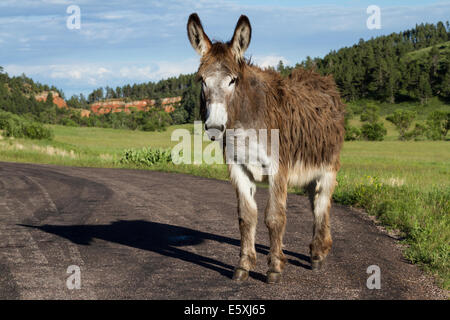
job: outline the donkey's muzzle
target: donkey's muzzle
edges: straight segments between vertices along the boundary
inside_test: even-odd
[[[218,132],[223,132],[225,130],[225,126],[223,125],[217,126],[213,125],[209,126],[205,123],[205,130],[207,131],[213,129],[220,131]]]

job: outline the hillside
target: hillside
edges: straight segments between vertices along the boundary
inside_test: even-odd
[[[400,107],[398,104],[411,103],[415,105],[441,104],[448,107],[450,100],[450,23],[439,22],[435,24],[421,24],[410,30],[360,41],[355,45],[330,52],[322,58],[308,58],[294,66],[285,66],[280,62],[276,70],[283,76],[288,76],[294,68],[314,68],[323,75],[332,74],[344,100],[353,104],[363,100],[374,100],[383,107],[382,114]],[[144,128],[149,121],[164,122],[179,124],[190,122],[200,118],[199,109],[199,99],[201,87],[194,74],[181,75],[156,82],[128,85],[114,88],[108,87],[95,89],[86,97],[81,94],[73,96],[65,102],[69,108],[54,109],[54,104],[47,102],[39,96],[44,92],[52,91],[63,100],[65,95],[58,89],[37,83],[23,75],[18,77],[11,77],[0,68],[0,109],[18,114],[26,114],[36,120],[47,123],[89,126],[103,126],[117,128]],[[135,115],[129,111],[147,112],[151,110],[150,106],[158,106],[148,115]],[[166,98],[175,98],[177,102],[165,104]],[[157,116],[159,111],[171,112],[169,118],[161,114]],[[61,106],[65,103],[54,98],[53,102]],[[29,98],[37,95],[39,101]],[[89,122],[80,118],[90,117]],[[155,128],[154,123],[146,128]]]
[[[416,61],[422,59],[426,59],[427,57],[431,52],[434,47],[438,50],[440,58],[440,59],[444,59],[450,52],[450,41],[440,43],[436,45],[427,47],[422,49],[420,49],[407,53],[404,58],[405,59],[410,62]]]
[[[371,99],[383,102],[397,103],[403,101],[418,101],[422,104],[426,104],[429,98],[436,96],[446,101],[450,101],[450,50],[448,50],[448,43],[450,39],[450,23],[439,22],[435,24],[419,24],[413,29],[374,38],[366,41],[362,39],[356,44],[351,47],[345,47],[336,51],[332,51],[323,58],[308,58],[304,61],[296,65],[295,67],[314,68],[322,74],[332,74],[334,77],[343,97],[349,101],[360,99]],[[288,75],[293,68],[280,65],[279,69],[283,75]]]

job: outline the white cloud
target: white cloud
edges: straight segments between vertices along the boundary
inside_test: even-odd
[[[279,61],[280,61],[284,62],[282,63],[286,65],[290,62],[287,59],[282,56],[278,55],[269,55],[265,56],[253,56],[252,59],[253,62],[262,68],[272,67],[276,67],[278,65]]]
[[[198,66],[198,59],[189,59],[184,61],[178,62],[161,61],[153,63],[149,65],[133,65],[125,66],[120,68],[119,73],[120,77],[127,79],[134,80],[142,81],[157,80],[177,76],[183,74],[191,73],[195,72]]]
[[[181,62],[159,61],[137,64],[131,64],[125,65],[121,63],[95,64],[90,63],[88,64],[55,64],[34,66],[11,64],[4,67],[5,71],[12,75],[19,75],[23,73],[32,78],[39,81],[53,80],[64,81],[69,84],[83,86],[86,82],[92,86],[105,86],[126,81],[127,83],[154,81],[183,74],[195,72],[198,65],[198,59],[188,59]]]
[[[67,64],[30,66],[28,65],[15,65],[7,65],[4,67],[5,71],[12,75],[18,75],[24,73],[28,76],[34,77],[53,79],[79,80],[83,81],[93,77],[103,79],[107,77],[107,75],[113,73],[108,69],[101,66],[96,66],[92,64],[81,64],[77,65]]]
[[[91,64],[87,65],[59,65],[39,66],[39,71],[35,74],[42,77],[49,77],[55,79],[82,80],[87,79],[92,77],[101,78],[105,78],[110,71],[104,67],[100,67]]]

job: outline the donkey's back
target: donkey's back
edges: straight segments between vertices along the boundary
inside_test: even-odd
[[[345,107],[341,100],[332,76],[322,76],[312,70],[306,70],[302,68],[296,68],[283,82],[283,101],[278,107],[283,109],[280,120],[280,136],[289,147],[289,151],[285,154],[289,156],[288,163],[291,168],[301,166],[305,168],[329,168],[335,170],[339,170],[339,153],[343,143],[344,131],[344,119]]]

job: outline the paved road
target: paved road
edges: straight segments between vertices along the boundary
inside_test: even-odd
[[[288,197],[288,222],[285,240],[285,252],[289,260],[280,285],[266,285],[265,280],[268,234],[262,218],[263,206],[267,198],[267,190],[259,189],[256,196],[260,211],[257,236],[258,266],[247,282],[241,284],[231,281],[234,265],[238,262],[239,242],[235,194],[230,183],[185,175],[133,170],[81,168],[9,163],[0,163],[0,299],[437,299],[446,297],[417,267],[403,260],[397,241],[381,231],[361,213],[341,205],[332,205],[332,230],[334,245],[324,271],[317,273],[310,270],[308,250],[312,229],[312,216],[306,197],[294,195]],[[371,265],[379,265],[381,272],[381,290],[370,290],[366,287],[367,269]],[[81,290],[68,290],[66,283],[69,276],[66,269],[71,265],[79,266],[81,274]]]

